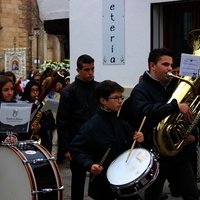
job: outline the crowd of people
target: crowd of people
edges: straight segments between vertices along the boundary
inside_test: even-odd
[[[156,128],[163,119],[172,114],[180,113],[187,124],[193,123],[195,117],[189,105],[185,102],[179,102],[175,99],[169,100],[175,90],[179,80],[168,75],[169,72],[179,76],[179,68],[180,60],[176,63],[171,50],[164,48],[154,49],[149,53],[148,62],[148,68],[139,79],[139,83],[134,87],[128,99],[124,103],[124,88],[116,82],[111,80],[105,80],[101,82],[94,81],[95,61],[91,56],[84,54],[77,58],[77,75],[72,83],[69,82],[69,74],[65,74],[64,81],[56,83],[55,87],[47,94],[45,100],[49,98],[59,100],[58,109],[56,113],[48,112],[43,112],[40,122],[31,126],[28,134],[22,134],[14,133],[13,138],[8,138],[5,133],[0,135],[2,141],[21,139],[24,140],[31,136],[32,132],[36,132],[42,140],[41,144],[47,148],[58,160],[67,159],[70,163],[70,168],[72,173],[71,182],[71,200],[83,200],[86,175],[88,171],[90,175],[88,194],[93,200],[142,200],[139,193],[132,195],[122,195],[118,188],[112,188],[107,176],[107,171],[112,162],[116,159],[124,152],[134,147],[145,148],[148,152],[153,151],[158,156],[157,161],[159,164],[159,173],[149,186],[145,189],[144,196],[144,200],[158,200],[165,199],[168,197],[161,195],[165,181],[168,180],[171,193],[177,194],[173,196],[180,196],[185,200],[199,200],[199,190],[197,186],[197,154],[195,154],[198,143],[199,133],[199,128],[198,126],[185,137],[180,151],[175,155],[171,156],[167,155],[163,155],[159,152],[155,143]],[[45,90],[54,78],[56,73],[51,69],[47,69],[42,75],[31,71],[28,77],[29,80],[21,91],[18,83],[12,76],[10,72],[0,76],[0,88],[1,92],[0,97],[1,102],[16,102],[16,93],[20,94],[22,101],[34,102],[41,92]],[[142,162],[144,154],[137,158]],[[142,127],[140,123],[146,118]]]
[[[26,80],[22,81],[22,77],[17,81],[15,74],[11,71],[2,72],[0,76],[1,97],[0,100],[2,102],[13,102],[24,101],[30,103],[35,103],[36,100],[54,78],[55,74],[57,74],[57,71],[53,71],[51,68],[47,68],[42,74],[32,69],[29,73]],[[40,144],[44,146],[57,160],[58,163],[63,161],[63,157],[64,157],[58,147],[58,139],[56,127],[56,120],[55,113],[48,111],[43,111],[42,108],[40,109],[41,113],[40,120],[36,123],[36,115],[31,122],[29,129],[27,133],[13,133],[13,135],[10,139],[5,132],[0,134],[1,140],[5,142],[9,141],[24,140],[29,140],[32,138],[35,140],[37,139],[32,137],[36,135],[40,140]],[[44,101],[49,98],[59,100],[61,93],[65,86],[69,85],[69,73],[63,69],[61,73],[65,76],[58,81],[50,92],[46,97]],[[66,78],[68,79],[66,82]]]

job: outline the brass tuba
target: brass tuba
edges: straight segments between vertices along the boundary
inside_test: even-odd
[[[169,76],[173,76],[176,78],[180,79],[178,85],[168,102],[172,102],[172,99],[176,99],[178,103],[185,103],[189,105],[191,109],[194,114],[194,121],[190,124],[184,120],[182,113],[178,113],[170,115],[161,121],[156,128],[154,136],[154,144],[157,150],[161,155],[166,156],[173,156],[180,152],[183,146],[184,141],[194,128],[196,127],[200,120],[200,96],[199,92],[200,86],[200,77],[196,78],[194,77],[190,77],[186,76],[182,78],[174,75],[170,73],[168,73]],[[199,49],[199,57],[200,55],[200,29],[196,29],[198,30],[191,31],[188,37],[189,42],[193,41],[194,45],[192,45],[193,49],[195,46],[194,53],[196,56]]]

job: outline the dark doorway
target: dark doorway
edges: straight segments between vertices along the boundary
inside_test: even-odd
[[[159,20],[160,26],[164,27],[163,28],[162,37],[160,37],[164,40],[162,42],[163,46],[170,49],[174,52],[175,56],[176,57],[180,57],[181,53],[193,53],[193,49],[191,49],[188,43],[188,36],[191,31],[195,29],[200,29],[200,0],[183,0],[181,1],[177,1],[159,4],[152,4],[152,12],[154,12],[155,8],[155,6],[160,13],[159,17],[160,16],[163,20]],[[155,20],[152,20],[152,27],[156,26],[153,24]],[[155,30],[150,33],[155,34]],[[152,42],[152,47],[153,45],[153,40]],[[159,10],[158,8],[159,5]]]

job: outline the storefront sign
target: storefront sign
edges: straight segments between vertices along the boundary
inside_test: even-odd
[[[125,59],[124,55],[125,49],[124,51],[125,45],[125,39],[124,14],[124,0],[103,0],[103,22],[102,26],[103,36],[103,64],[106,65],[116,65],[125,64]]]

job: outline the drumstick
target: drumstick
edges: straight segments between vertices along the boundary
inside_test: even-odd
[[[104,162],[108,155],[111,148],[108,148],[108,149],[101,160],[99,164],[99,166],[102,166]],[[90,180],[90,182],[92,182],[96,175],[95,173]]]
[[[128,155],[126,161],[127,163],[128,161],[128,160],[131,154],[136,142],[136,140],[134,140]],[[140,132],[146,119],[146,117],[145,115],[140,126],[138,132]]]

